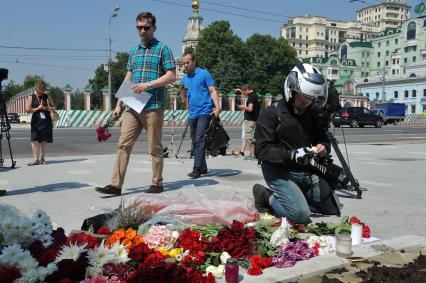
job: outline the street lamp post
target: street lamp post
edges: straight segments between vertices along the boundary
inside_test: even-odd
[[[109,101],[106,106],[106,111],[110,111],[111,110],[112,96],[111,86],[112,76],[112,69],[111,71],[112,65],[112,53],[111,46],[112,42],[111,35],[111,25],[112,19],[118,15],[118,12],[121,8],[117,5],[112,13],[109,18],[109,30],[108,34],[109,48],[108,53],[109,51],[108,66],[108,97]]]

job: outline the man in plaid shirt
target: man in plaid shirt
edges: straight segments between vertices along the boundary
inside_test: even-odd
[[[164,109],[164,94],[166,85],[176,80],[174,59],[171,50],[165,45],[154,37],[154,33],[156,30],[156,19],[154,15],[149,12],[141,12],[136,19],[136,26],[141,40],[140,44],[130,50],[127,66],[127,72],[125,80],[132,82],[133,90],[137,93],[148,92],[152,95],[143,111],[139,113],[130,108],[126,109],[123,114],[120,137],[117,149],[117,154],[113,170],[111,184],[104,187],[96,187],[96,191],[106,194],[120,195],[122,189],[131,151],[140,134],[142,129],[146,129],[150,155],[152,159],[152,181],[148,193],[161,193],[163,190],[163,180],[162,176],[163,166],[163,149],[161,143]],[[119,99],[114,111],[114,115],[121,115],[122,103]]]

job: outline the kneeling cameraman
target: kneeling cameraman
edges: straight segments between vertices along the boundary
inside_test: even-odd
[[[321,177],[309,172],[307,165],[314,156],[322,157],[330,153],[330,142],[318,116],[320,108],[324,106],[327,99],[327,81],[317,68],[309,64],[301,63],[294,67],[286,79],[284,86],[285,98],[267,108],[260,114],[255,131],[256,149],[256,157],[260,161],[263,175],[269,188],[256,184],[253,188],[253,192],[256,209],[261,213],[268,212],[280,217],[285,217],[297,223],[305,223],[310,222],[310,210],[324,214],[341,214],[330,185]]]

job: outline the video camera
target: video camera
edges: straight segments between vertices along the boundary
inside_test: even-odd
[[[8,71],[9,73],[8,69],[2,68],[0,68],[0,82],[1,82],[6,79],[8,78]]]

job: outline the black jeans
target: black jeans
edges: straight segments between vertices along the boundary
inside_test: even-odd
[[[210,115],[202,115],[197,118],[193,119],[189,119],[190,126],[191,130],[191,138],[194,145],[193,151],[194,157],[194,161],[193,170],[201,173],[207,171],[207,168],[205,154],[205,142],[204,137],[209,125],[211,117]]]

